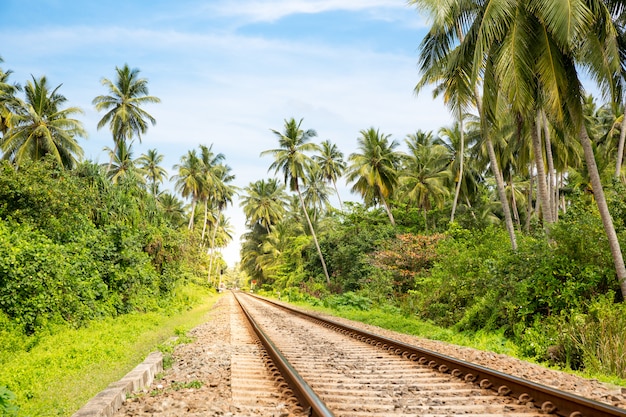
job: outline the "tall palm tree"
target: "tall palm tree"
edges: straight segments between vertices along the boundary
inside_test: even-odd
[[[285,187],[279,184],[276,179],[269,179],[267,180],[260,180],[250,184],[244,188],[244,194],[240,205],[243,209],[246,216],[248,227],[253,228],[255,224],[259,224],[264,227],[269,235],[271,227],[280,221],[284,215],[287,197],[284,191]]]
[[[66,97],[58,92],[60,85],[51,89],[45,76],[38,79],[32,78],[24,88],[25,94],[25,101],[21,101],[16,109],[16,113],[12,118],[12,126],[3,137],[0,145],[4,153],[4,158],[12,161],[18,166],[28,159],[37,160],[50,154],[61,165],[67,168],[74,168],[84,153],[77,141],[77,137],[88,137],[81,122],[71,116],[82,114],[82,110],[77,107],[60,108],[67,101]]]
[[[116,148],[123,142],[130,141],[135,137],[141,142],[143,134],[147,132],[148,124],[156,125],[156,119],[141,107],[147,104],[160,102],[160,98],[149,95],[148,80],[144,78],[139,78],[140,69],[130,68],[126,63],[122,68],[116,67],[116,78],[114,82],[104,77],[101,82],[108,90],[109,94],[97,96],[92,102],[97,111],[107,111],[97,125],[98,130],[108,124],[113,136],[113,140]]]
[[[275,174],[282,170],[285,184],[289,184],[290,189],[297,193],[320,259],[327,283],[330,285],[330,278],[322,252],[314,229],[307,211],[306,206],[300,188],[300,180],[305,177],[306,173],[313,161],[305,152],[314,152],[319,150],[318,145],[310,142],[311,138],[317,136],[316,130],[310,129],[305,131],[301,129],[302,119],[298,122],[293,118],[285,121],[283,132],[272,129],[272,131],[278,138],[280,148],[263,151],[260,156],[268,155],[272,155],[275,160],[270,166],[270,170],[275,170]]]
[[[626,298],[626,268],[619,243],[605,197],[592,145],[583,118],[583,90],[578,71],[581,66],[599,85],[601,90],[609,92],[613,99],[620,101],[617,78],[622,75],[621,60],[624,44],[618,37],[619,32],[614,17],[623,15],[623,2],[595,0],[570,0],[565,7],[556,7],[553,0],[521,1],[505,1],[491,0],[474,4],[471,16],[465,21],[468,34],[461,43],[463,60],[472,64],[472,80],[483,79],[486,108],[488,114],[494,100],[501,95],[511,104],[511,110],[531,125],[531,135],[539,111],[543,110],[551,121],[580,139],[596,202],[609,243],[622,295]],[[539,166],[540,156],[536,143],[535,159]],[[446,55],[447,46],[436,53]]]
[[[479,184],[482,180],[482,168],[480,168],[480,161],[471,158],[472,149],[480,132],[475,132],[469,131],[467,136],[465,131],[461,132],[461,123],[455,123],[450,127],[444,127],[438,130],[438,134],[439,138],[435,139],[434,143],[445,147],[450,155],[454,155],[449,167],[456,184],[454,192],[458,204],[459,200],[467,202],[478,192]],[[453,209],[458,208],[453,201]],[[451,221],[455,220],[451,214]]]
[[[330,140],[326,140],[321,142],[319,155],[313,157],[320,169],[321,174],[324,178],[332,183],[340,205],[341,210],[343,211],[343,205],[336,185],[337,179],[341,177],[345,171],[347,165],[343,158],[343,154],[336,145],[330,142]]]
[[[150,185],[150,192],[155,196],[159,194],[159,184],[168,179],[167,172],[161,165],[165,155],[158,153],[157,149],[149,149],[146,153],[141,155],[137,160],[138,167],[146,173],[147,179]]]
[[[320,167],[315,164],[308,171],[303,181],[303,194],[306,207],[313,212],[314,221],[316,221],[319,213],[328,209],[331,205],[329,199],[330,190],[326,183],[321,171]]]
[[[172,178],[175,182],[175,187],[181,194],[184,198],[190,198],[192,203],[191,208],[191,212],[189,218],[188,229],[192,230],[194,226],[194,219],[197,202],[199,201],[205,185],[202,163],[195,150],[190,150],[181,159],[181,163],[174,165],[174,169],[179,173]]]
[[[203,179],[204,184],[203,184],[200,198],[204,203],[204,215],[201,241],[204,241],[208,218],[209,206],[209,199],[219,185],[217,184],[219,180],[216,173],[221,169],[220,165],[225,158],[225,156],[221,153],[215,154],[212,149],[213,145],[211,144],[210,146],[200,145],[200,155]]]
[[[216,238],[220,225],[225,225],[226,223],[223,218],[223,211],[228,205],[232,203],[236,188],[230,184],[235,178],[235,176],[231,174],[231,169],[228,165],[220,164],[214,168],[213,173],[214,177],[212,191],[209,197],[216,213],[210,247],[211,252],[209,270],[209,282],[210,280],[210,274],[212,269],[213,257],[215,249],[215,244]]]
[[[351,191],[360,193],[366,204],[370,205],[379,203],[384,206],[391,224],[395,226],[395,220],[389,206],[388,198],[392,196],[398,184],[398,169],[400,165],[400,154],[394,150],[400,145],[395,140],[389,141],[390,136],[382,133],[373,128],[359,131],[361,135],[357,140],[360,152],[352,153],[349,157],[350,164],[347,175],[347,182],[355,182]]]
[[[481,15],[481,4],[473,0],[451,0],[443,2],[436,0],[409,0],[409,3],[414,4],[428,13],[433,22],[431,29],[422,42],[420,49],[420,66],[423,76],[416,88],[418,92],[424,85],[434,83],[438,84],[435,94],[443,92],[447,96],[446,101],[451,108],[456,108],[460,119],[466,104],[466,99],[470,97],[480,116],[482,136],[487,149],[490,162],[490,167],[496,181],[496,186],[504,214],[505,224],[513,250],[517,250],[517,241],[510,209],[508,204],[503,177],[499,167],[490,131],[478,86],[472,61],[465,58],[468,53],[464,46],[466,42],[466,34],[473,35],[467,31],[467,27]]]

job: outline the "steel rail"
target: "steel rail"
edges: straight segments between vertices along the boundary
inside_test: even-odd
[[[430,367],[444,373],[449,373],[470,383],[476,383],[482,388],[495,390],[499,395],[510,395],[525,403],[532,402],[543,411],[565,417],[626,417],[626,410],[579,396],[497,371],[486,367],[461,360],[426,349],[382,336],[293,308],[266,298],[254,295],[254,297],[311,320],[316,321],[326,327],[333,328],[349,336]]]
[[[235,293],[233,293],[238,303],[255,333],[263,345],[274,364],[279,370],[281,374],[299,401],[302,408],[309,411],[309,415],[315,417],[334,417],[334,414],[328,409],[326,405],[317,394],[299,374],[265,333],[256,322],[248,311],[243,305]]]

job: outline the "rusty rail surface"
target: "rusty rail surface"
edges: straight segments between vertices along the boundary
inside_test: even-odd
[[[314,391],[298,373],[269,338],[258,325],[240,301],[236,294],[234,293],[236,299],[255,333],[271,358],[274,364],[279,370],[281,374],[299,401],[302,408],[307,411],[308,415],[316,417],[334,417],[334,415]]]
[[[294,313],[351,337],[381,348],[445,373],[449,373],[470,383],[476,383],[482,388],[495,390],[499,395],[510,395],[525,403],[532,402],[543,411],[565,417],[626,417],[626,410],[582,397],[529,381],[488,368],[458,359],[433,351],[382,336],[293,308],[266,298],[254,295],[246,294]]]

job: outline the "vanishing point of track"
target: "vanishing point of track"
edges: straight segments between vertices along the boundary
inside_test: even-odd
[[[288,397],[292,415],[329,416],[442,416],[465,415],[494,416],[538,416],[555,415],[568,417],[615,416],[626,417],[626,410],[590,400],[460,360],[348,326],[243,293],[234,294],[266,352],[266,365],[275,376],[281,397]]]

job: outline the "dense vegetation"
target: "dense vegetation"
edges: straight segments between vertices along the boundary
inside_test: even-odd
[[[317,132],[291,117],[281,129],[272,130],[279,145],[262,153],[276,177],[256,180],[243,189],[241,202],[248,228],[241,250],[241,269],[254,289],[312,303],[356,310],[377,309],[473,335],[492,330],[512,341],[523,355],[553,364],[626,378],[624,334],[626,330],[626,271],[621,249],[626,242],[624,81],[625,12],[621,1],[575,0],[563,11],[550,0],[493,2],[411,0],[429,16],[432,26],[420,46],[418,92],[431,85],[443,96],[457,123],[434,132],[410,131],[402,143],[373,126],[356,133],[356,150],[346,157],[331,140],[316,142]],[[234,199],[233,177],[223,155],[204,145],[183,155],[171,179],[188,207],[174,194],[160,190],[168,175],[155,148],[133,160],[132,147],[156,121],[142,107],[160,100],[148,94],[147,81],[127,65],[116,69],[115,80],[101,80],[108,93],[96,97],[92,104],[104,114],[97,127],[111,129],[110,162],[100,165],[82,160],[80,108],[64,107],[67,99],[43,77],[27,81],[24,87],[9,82],[10,71],[0,71],[0,147],[3,159],[0,179],[0,365],[8,364],[15,353],[34,350],[44,335],[92,324],[95,319],[122,317],[128,313],[182,310],[190,304],[183,289],[192,284],[218,286],[216,277],[223,266],[218,249],[229,241],[229,226],[221,211]],[[0,381],[0,412],[13,413],[14,389],[19,403],[29,396],[14,379],[7,390]],[[581,70],[606,93],[602,106],[583,89]],[[361,202],[344,203],[336,185],[345,180]]]
[[[53,351],[63,356],[63,348],[49,349],[55,337],[71,330],[92,327],[97,323],[130,320],[127,315],[144,314],[144,320],[166,320],[153,315],[182,313],[201,301],[195,294],[208,294],[208,289],[218,287],[219,272],[226,266],[218,251],[230,241],[229,226],[222,213],[234,196],[233,177],[223,155],[204,145],[183,155],[172,178],[176,190],[192,202],[188,207],[174,193],[160,191],[169,174],[160,164],[164,158],[154,148],[134,160],[131,153],[134,140],[141,140],[149,125],[157,122],[141,107],[146,103],[158,103],[160,99],[148,95],[147,80],[139,77],[139,71],[126,66],[116,69],[116,79],[102,81],[109,94],[94,98],[95,109],[105,112],[97,128],[110,127],[114,146],[109,148],[110,162],[103,164],[83,160],[79,139],[85,135],[82,123],[73,117],[82,111],[74,107],[65,107],[66,100],[59,87],[51,88],[45,77],[30,79],[24,87],[9,82],[10,71],[0,71],[0,147],[3,153],[0,163],[0,368],[0,415],[15,413],[17,404],[27,411],[26,400],[43,401],[45,378],[40,375],[41,365],[22,360],[45,345],[46,361],[54,363],[62,358],[51,357]],[[83,369],[85,347],[68,344],[73,360],[65,366]]]
[[[491,2],[414,0],[410,2],[429,15],[432,27],[420,46],[420,77],[415,92],[434,84],[436,95],[442,95],[457,122],[436,132],[417,131],[406,135],[402,151],[401,143],[373,126],[358,133],[356,151],[346,157],[331,141],[315,143],[316,131],[302,127],[304,120],[286,119],[283,131],[274,130],[280,147],[261,153],[273,158],[267,165],[284,180],[266,179],[251,183],[244,191],[242,206],[249,222],[242,250],[242,268],[262,290],[312,302],[361,309],[377,307],[466,332],[497,331],[516,342],[523,355],[565,366],[626,377],[624,350],[626,275],[622,253],[625,215],[623,154],[626,131],[624,112],[624,8],[621,2],[581,0],[565,11],[550,1]],[[364,202],[330,207],[329,198],[337,194],[336,183],[344,179]],[[583,88],[581,71],[607,93],[601,106]]]

